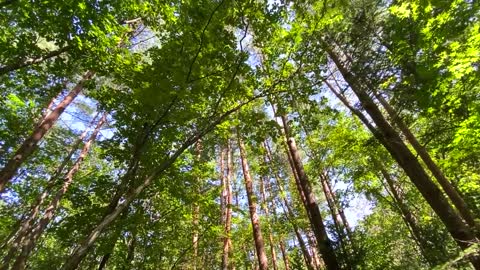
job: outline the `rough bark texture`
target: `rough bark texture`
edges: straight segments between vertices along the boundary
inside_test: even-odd
[[[407,205],[402,197],[398,191],[398,187],[390,175],[385,169],[381,166],[380,171],[387,184],[389,190],[393,197],[394,201],[401,213],[402,217],[406,224],[410,229],[413,238],[419,247],[420,251],[427,261],[431,266],[437,265],[438,261],[434,258],[430,258],[427,254],[431,247],[423,236],[420,227],[416,218]]]
[[[88,251],[93,245],[104,230],[114,221],[118,218],[118,217],[142,191],[146,188],[176,161],[178,157],[182,155],[185,150],[200,139],[206,134],[212,131],[216,126],[224,121],[229,116],[250,102],[256,99],[255,97],[227,111],[203,128],[199,130],[186,140],[174,153],[169,156],[148,176],[137,186],[129,189],[125,194],[123,202],[119,203],[111,212],[104,216],[100,222],[91,230],[89,235],[75,248],[61,269],[66,270],[76,269],[86,255]]]
[[[407,140],[412,146],[424,162],[427,167],[432,173],[440,185],[457,209],[462,217],[473,230],[478,230],[477,237],[480,232],[480,225],[475,223],[474,215],[473,215],[465,201],[446,177],[427,151],[420,143],[407,125],[403,121],[396,112],[395,110],[380,94],[376,93],[375,95],[387,112],[389,114],[390,118],[401,131]]]
[[[19,270],[25,269],[27,259],[34,248],[38,240],[43,233],[54,216],[55,212],[60,204],[61,200],[73,181],[73,178],[80,168],[81,164],[87,155],[102,126],[106,120],[106,114],[104,114],[97,124],[89,139],[85,144],[79,156],[71,168],[65,176],[65,180],[62,187],[58,191],[46,209],[41,220],[38,223],[28,234],[28,235],[22,244],[22,249],[20,254],[13,265],[12,269]]]
[[[226,152],[227,161],[226,168],[226,172],[222,171],[222,178],[224,175],[224,189],[225,193],[224,202],[225,211],[224,228],[223,250],[222,257],[222,265],[221,269],[224,270],[231,268],[229,264],[229,258],[232,252],[232,245],[230,237],[231,224],[232,212],[232,193],[231,182],[233,171],[232,164],[231,149],[230,144],[228,141]]]
[[[449,203],[441,191],[429,177],[417,159],[404,143],[400,136],[388,122],[372,99],[363,88],[364,86],[359,82],[357,77],[345,68],[339,58],[330,48],[326,47],[326,50],[333,61],[344,78],[358,98],[362,106],[372,119],[376,126],[374,133],[375,137],[383,144],[392,156],[402,168],[422,195],[442,221],[451,235],[462,249],[466,249],[478,241],[472,231]],[[480,256],[472,256],[470,260],[476,269],[480,269]]]
[[[46,116],[43,121],[23,143],[11,159],[7,162],[5,166],[0,172],[0,192],[3,192],[7,184],[13,177],[22,164],[35,150],[39,142],[51,128],[65,110],[82,90],[85,83],[87,81],[95,74],[89,70],[80,81],[58,105],[53,109],[51,113]]]
[[[98,114],[96,115],[88,126],[80,135],[71,147],[68,153],[61,163],[57,168],[50,178],[47,184],[42,193],[38,195],[35,201],[30,208],[30,212],[21,222],[18,230],[13,232],[12,237],[15,237],[11,243],[7,238],[5,246],[11,244],[9,251],[5,257],[4,256],[3,265],[8,265],[10,261],[21,246],[21,244],[25,237],[28,232],[33,230],[32,226],[40,211],[42,205],[64,170],[66,166],[79,146],[86,136],[89,128],[97,118]]]
[[[264,242],[262,234],[258,215],[256,209],[256,199],[254,194],[252,178],[251,177],[247,160],[245,147],[240,137],[240,134],[238,134],[238,141],[240,152],[241,162],[248,202],[250,215],[253,231],[254,241],[260,270],[264,270],[268,269],[268,262],[264,246]]]
[[[267,198],[265,188],[266,190],[267,181],[264,181],[263,177],[260,177],[260,188],[262,199],[262,207],[265,214],[266,219],[269,220],[269,214]],[[272,262],[273,269],[276,270],[278,269],[277,264],[277,259],[272,230],[272,229],[269,222],[267,225],[269,237],[269,243],[271,252]]]
[[[301,187],[305,195],[306,201],[305,207],[309,215],[311,226],[316,238],[319,251],[320,252],[328,270],[340,269],[339,265],[330,240],[327,235],[321,214],[311,189],[309,180],[304,170],[302,162],[294,139],[292,137],[287,140],[288,147],[300,181]]]

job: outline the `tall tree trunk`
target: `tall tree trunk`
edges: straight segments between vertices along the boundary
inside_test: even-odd
[[[285,243],[283,239],[280,239],[279,241],[280,245],[280,249],[281,251],[282,257],[284,264],[285,270],[290,270],[290,265],[287,251],[286,250]]]
[[[307,267],[310,270],[315,270],[316,266],[314,261],[307,248],[307,246],[301,234],[297,224],[295,220],[295,215],[293,210],[290,205],[285,196],[281,196],[283,202],[282,207],[286,215],[287,219],[292,226],[294,230],[295,235],[299,243],[299,245]],[[264,146],[266,149],[266,163],[268,164],[273,162],[271,150],[267,142],[265,141]],[[284,189],[280,181],[280,176],[275,172],[275,178],[277,186],[279,189],[281,194],[285,194]]]
[[[330,194],[331,194],[333,201],[333,202],[337,207],[338,211],[344,227],[345,228],[350,241],[353,241],[352,236],[352,231],[347,219],[343,208],[341,207],[339,202],[336,196],[335,192],[332,191],[331,183],[328,179],[328,174],[327,177],[326,185],[331,192]]]
[[[474,217],[468,206],[461,196],[446,177],[427,151],[420,143],[407,125],[403,121],[392,106],[378,93],[375,91],[375,95],[387,112],[389,114],[390,118],[401,131],[407,140],[413,147],[424,162],[427,167],[432,173],[440,185],[457,209],[462,217],[473,230],[478,230],[477,234],[480,233],[480,224],[476,224]]]
[[[125,263],[125,267],[122,268],[126,270],[131,269],[132,269],[132,262],[134,258],[135,252],[135,250],[137,243],[136,229],[133,229],[132,232],[131,237],[127,244],[127,255]]]
[[[339,265],[330,240],[327,235],[321,214],[313,194],[308,177],[305,172],[303,166],[295,141],[293,137],[289,137],[287,142],[292,159],[300,181],[300,184],[306,199],[305,207],[308,213],[312,229],[316,237],[318,247],[324,261],[328,270],[340,269]]]
[[[429,252],[432,248],[422,234],[420,226],[414,214],[410,210],[403,198],[398,191],[398,187],[390,175],[382,165],[378,161],[380,171],[387,184],[389,190],[393,198],[395,203],[400,211],[403,219],[409,228],[413,238],[419,247],[422,254],[427,261],[432,267],[438,264],[438,259],[428,256]]]
[[[54,216],[56,210],[60,204],[61,200],[73,181],[73,178],[80,168],[81,164],[87,155],[102,126],[106,120],[106,112],[99,121],[87,142],[85,144],[79,156],[72,167],[67,173],[65,177],[65,181],[62,187],[58,191],[46,209],[42,218],[34,228],[28,234],[22,246],[22,250],[15,262],[12,269],[20,270],[25,268],[26,262],[37,241],[43,233]]]
[[[192,209],[192,225],[193,231],[192,235],[193,263],[193,270],[196,270],[198,265],[198,257],[199,249],[198,251],[199,243],[199,225],[200,207],[198,202],[198,198],[197,196],[193,202]],[[196,160],[197,164],[201,162],[201,153],[202,149],[201,140],[200,138],[195,144]],[[198,197],[200,195],[200,187],[201,179],[196,176],[195,191]]]
[[[265,188],[266,188],[267,182],[262,178],[264,177],[260,177],[260,189],[262,198],[262,202],[261,204],[267,220],[268,222],[270,219],[269,211],[268,209],[268,205]],[[277,263],[277,259],[274,242],[272,230],[272,228],[269,221],[267,225],[267,227],[269,235],[269,243],[271,251],[273,269],[276,270],[278,269]]]
[[[256,209],[256,199],[254,194],[252,178],[251,177],[247,160],[245,147],[239,133],[237,133],[238,141],[243,172],[248,202],[251,221],[253,229],[253,233],[256,251],[260,270],[264,270],[268,269],[268,262],[264,246],[264,242],[259,221],[259,218]]]
[[[108,261],[111,256],[111,253],[105,253],[107,254],[103,255],[99,265],[98,270],[103,270],[105,267]]]
[[[386,120],[377,106],[370,97],[357,77],[345,68],[337,55],[328,47],[324,46],[329,55],[346,81],[357,96],[362,106],[370,116],[376,125],[374,132],[375,137],[383,144],[392,156],[403,169],[428,203],[440,218],[450,233],[457,243],[462,249],[466,249],[478,241],[472,231],[449,203],[441,191],[429,177],[417,159],[404,143],[400,136],[390,124]],[[480,256],[472,256],[470,259],[475,268],[480,270]]]
[[[0,193],[3,192],[7,184],[13,177],[22,164],[35,150],[38,143],[51,128],[65,110],[82,90],[85,83],[87,81],[95,74],[91,71],[87,71],[83,77],[64,99],[61,103],[57,105],[53,111],[45,117],[43,121],[22,144],[11,159],[8,160],[4,168],[0,172]]]
[[[222,171],[222,178],[224,174],[224,186],[225,194],[224,203],[225,211],[224,228],[224,232],[222,260],[222,265],[221,269],[226,270],[230,268],[229,258],[232,252],[232,245],[230,237],[231,226],[232,210],[232,194],[231,181],[233,173],[232,162],[232,158],[230,142],[227,142],[227,146],[226,153],[227,160],[226,169],[227,169],[226,173]]]
[[[3,264],[8,265],[20,246],[25,236],[28,232],[33,230],[32,226],[40,211],[42,205],[59,178],[68,163],[86,136],[90,126],[94,123],[98,115],[98,113],[77,139],[71,147],[67,155],[63,160],[61,164],[57,168],[48,181],[47,185],[44,189],[42,193],[38,195],[35,201],[30,208],[30,212],[21,222],[16,233],[15,230],[11,236],[15,237],[7,255],[4,257]],[[9,245],[9,239],[7,239],[4,245],[5,246]]]
[[[225,112],[216,119],[210,122],[203,128],[199,130],[182,143],[180,147],[159,164],[157,168],[144,178],[142,182],[138,186],[130,188],[125,194],[123,202],[117,204],[115,208],[111,212],[104,216],[100,222],[94,227],[84,241],[77,246],[64,264],[61,269],[66,270],[76,269],[87,253],[101,234],[111,223],[117,219],[120,215],[130,204],[135,198],[141,194],[143,190],[149,186],[156,179],[161,175],[176,161],[178,157],[182,155],[185,150],[195,143],[205,135],[212,131],[216,126],[226,120],[228,116],[229,116],[256,98],[255,97]]]
[[[332,218],[335,228],[336,228],[339,239],[343,247],[345,248],[346,239],[345,238],[346,234],[345,234],[343,221],[340,215],[339,211],[335,202],[333,198],[333,193],[330,187],[327,183],[329,181],[327,176],[325,172],[320,173],[320,180],[322,187]]]

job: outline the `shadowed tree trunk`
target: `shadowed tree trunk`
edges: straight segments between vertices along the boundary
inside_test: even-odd
[[[245,147],[239,133],[237,135],[240,152],[241,162],[244,178],[249,208],[250,215],[253,231],[256,252],[258,260],[260,270],[268,270],[268,262],[264,246],[264,242],[262,234],[258,215],[256,209],[256,200],[253,189],[253,184],[246,156],[246,152]]]
[[[268,221],[270,220],[270,216],[269,214],[267,198],[265,188],[266,190],[267,181],[264,180],[263,177],[260,177],[260,190],[262,198],[262,202],[261,204],[267,220]],[[269,234],[269,243],[271,251],[273,269],[276,270],[278,269],[277,264],[277,260],[274,242],[273,236],[272,229],[269,222],[267,225],[268,230]]]
[[[407,140],[413,147],[424,162],[427,167],[432,173],[440,185],[457,209],[462,217],[473,230],[478,230],[477,237],[480,232],[480,224],[476,224],[474,217],[468,206],[459,193],[449,181],[424,147],[420,143],[407,125],[403,121],[392,106],[382,97],[379,93],[375,92],[375,96],[382,106],[384,107],[391,119],[404,135]]]
[[[450,204],[441,191],[429,177],[417,159],[404,143],[400,136],[395,130],[387,121],[362,84],[355,75],[345,68],[337,55],[327,44],[323,44],[325,49],[335,64],[345,80],[358,98],[362,106],[372,119],[376,126],[372,131],[374,135],[385,147],[409,177],[425,199],[442,221],[451,235],[460,247],[464,250],[478,241],[470,228]],[[480,269],[480,256],[472,256],[470,259],[476,270]]]
[[[89,129],[96,119],[98,115],[98,113],[77,139],[72,146],[66,157],[64,158],[62,162],[57,168],[50,178],[47,184],[42,193],[38,195],[35,201],[30,208],[30,212],[21,222],[19,226],[17,231],[12,233],[10,238],[15,237],[7,254],[4,258],[3,263],[4,265],[8,265],[10,261],[13,257],[17,251],[20,246],[21,248],[21,243],[28,232],[33,230],[32,226],[40,211],[42,205],[59,178],[68,163],[71,159],[73,155],[78,149],[79,146],[83,141],[86,136]],[[7,239],[3,246],[9,245],[11,240]]]
[[[232,252],[232,245],[230,237],[231,224],[232,212],[232,193],[231,182],[233,171],[232,165],[231,148],[230,143],[228,140],[226,151],[226,162],[227,160],[226,168],[226,172],[222,171],[222,176],[224,184],[223,186],[225,195],[224,198],[224,227],[224,232],[222,260],[222,264],[221,269],[226,270],[230,268],[229,258]],[[222,164],[223,162],[223,155],[222,157]]]
[[[315,270],[316,268],[315,263],[310,253],[307,248],[307,246],[301,234],[297,224],[295,220],[295,215],[285,195],[281,196],[283,204],[281,205],[284,212],[289,222],[292,226],[296,237],[299,243],[300,248],[306,265],[309,270]],[[268,164],[273,162],[271,150],[268,144],[265,141],[264,146],[266,149],[266,163]],[[281,179],[277,172],[275,175],[276,184],[279,189],[281,194],[286,194],[280,180]]]
[[[317,241],[319,252],[320,252],[328,270],[340,269],[339,265],[330,240],[327,235],[321,214],[310,186],[310,182],[304,170],[302,162],[296,146],[294,138],[288,136],[291,136],[285,116],[283,116],[282,120],[284,124],[285,135],[287,136],[287,141],[288,149],[290,153],[295,170],[297,173],[299,182],[301,189],[300,193],[303,191],[305,198],[304,206],[308,214],[311,226]]]
[[[12,158],[8,160],[4,168],[0,172],[0,193],[3,192],[7,184],[13,177],[22,164],[35,150],[40,141],[51,128],[65,110],[83,89],[83,87],[86,81],[90,80],[94,73],[91,70],[85,73],[80,81],[58,105],[45,117],[43,121],[21,145]]]
[[[12,268],[16,270],[20,270],[25,268],[26,262],[31,252],[34,248],[38,240],[43,233],[54,216],[55,212],[60,204],[61,200],[72,183],[74,176],[80,168],[81,164],[87,155],[101,128],[106,120],[106,112],[99,121],[87,142],[85,144],[79,156],[72,167],[65,176],[65,181],[52,200],[46,209],[41,220],[38,223],[28,234],[22,244],[22,249],[20,254],[17,258]]]

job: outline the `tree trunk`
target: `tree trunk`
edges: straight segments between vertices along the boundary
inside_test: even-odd
[[[310,186],[309,180],[304,170],[302,162],[296,146],[294,138],[290,137],[287,142],[292,158],[293,162],[299,178],[301,187],[305,195],[306,202],[305,207],[308,213],[312,229],[316,237],[318,247],[324,261],[328,270],[340,269],[339,265],[330,240],[327,235],[319,209]]]
[[[260,177],[260,189],[262,198],[262,202],[261,204],[267,220],[268,221],[270,220],[269,217],[268,203],[266,198],[266,194],[265,190],[267,181],[264,181],[263,177]],[[272,227],[270,226],[270,222],[267,224],[267,228],[269,233],[269,243],[271,251],[272,261],[272,265],[274,270],[278,270],[277,263],[277,259],[274,242],[272,231]]]
[[[427,261],[432,267],[438,264],[438,260],[429,256],[428,257],[428,252],[433,248],[429,245],[427,240],[423,237],[420,226],[417,221],[416,217],[414,215],[410,210],[402,197],[398,191],[398,188],[394,181],[390,175],[383,166],[379,164],[379,168],[382,175],[385,180],[395,202],[399,209],[403,219],[409,228],[413,238],[419,247],[422,254]]]
[[[132,262],[134,259],[136,244],[137,244],[136,233],[135,229],[134,229],[131,235],[131,237],[127,245],[127,255],[125,263],[126,264],[124,268],[125,270],[132,269]]]
[[[440,185],[457,209],[462,217],[474,232],[477,229],[480,234],[480,225],[475,223],[474,217],[468,206],[461,196],[446,177],[438,166],[433,160],[425,148],[419,142],[413,133],[396,112],[395,110],[379,93],[375,92],[375,95],[387,112],[395,125],[400,128],[401,131],[412,146],[424,162],[427,167],[432,173]]]
[[[232,245],[230,237],[231,224],[232,212],[232,196],[231,181],[233,172],[232,167],[232,162],[230,142],[227,142],[226,157],[227,155],[226,173],[222,170],[222,177],[224,176],[224,189],[225,193],[224,204],[225,209],[224,230],[223,248],[222,259],[222,265],[221,269],[224,270],[230,269],[229,258],[232,252]]]
[[[385,147],[402,168],[429,204],[445,225],[447,229],[460,247],[465,250],[478,240],[469,227],[452,207],[441,191],[429,177],[421,165],[413,154],[404,143],[397,132],[386,120],[379,109],[365,90],[363,86],[353,74],[344,67],[336,54],[329,48],[325,48],[329,55],[336,65],[343,77],[357,96],[362,106],[370,116],[376,125],[374,135]],[[476,269],[480,269],[480,256],[474,256],[469,258]]]
[[[111,256],[111,253],[108,253],[103,256],[102,255],[102,259],[99,265],[98,270],[103,270],[105,267],[108,261]]]
[[[20,247],[23,240],[25,236],[28,232],[33,230],[32,226],[35,220],[40,212],[40,208],[49,194],[51,190],[57,182],[57,180],[60,176],[73,155],[86,136],[90,126],[93,124],[98,115],[98,113],[92,120],[90,124],[85,129],[77,139],[71,147],[71,148],[67,155],[63,160],[59,167],[55,171],[50,178],[47,184],[42,193],[38,195],[34,203],[30,208],[31,209],[27,217],[22,220],[18,229],[18,230],[10,236],[15,237],[7,255],[4,257],[3,264],[8,265],[10,261]],[[4,245],[8,245],[10,241],[7,239]]]
[[[285,243],[283,239],[280,239],[280,248],[282,256],[282,257],[284,264],[285,270],[290,270],[290,266],[289,261],[288,254],[286,250]]]
[[[285,196],[281,196],[283,203],[282,207],[286,215],[287,219],[292,226],[297,239],[305,261],[306,266],[310,270],[315,270],[316,268],[314,261],[307,248],[307,246],[301,234],[297,224],[295,220],[295,215],[290,205]],[[265,141],[264,145],[266,149],[267,160],[266,161],[267,164],[273,162],[271,150],[268,144]],[[280,176],[276,172],[275,177],[277,186],[282,194],[285,194],[283,187],[280,181]]]
[[[43,233],[50,222],[53,218],[56,210],[60,204],[60,202],[66,192],[73,181],[73,178],[80,168],[81,164],[87,155],[93,142],[96,138],[102,126],[106,120],[106,112],[99,121],[87,142],[85,144],[79,156],[72,167],[65,176],[65,181],[62,187],[58,191],[46,209],[42,219],[39,222],[28,234],[24,243],[22,243],[22,250],[15,262],[12,269],[19,270],[24,269],[28,258],[31,252],[34,248],[38,239]]]
[[[253,233],[256,251],[260,270],[264,270],[268,269],[268,262],[264,246],[264,242],[259,221],[259,218],[256,209],[256,200],[253,189],[253,185],[246,156],[246,152],[245,147],[239,133],[238,136],[238,142],[240,150],[240,154],[243,172],[246,190],[249,207],[250,216],[253,229]]]
[[[52,112],[46,116],[44,120],[23,143],[11,159],[7,162],[5,166],[0,172],[0,193],[4,191],[6,184],[10,181],[24,161],[34,152],[38,143],[51,128],[65,110],[82,90],[85,83],[87,81],[95,74],[91,71],[87,71],[81,80]]]
[[[136,197],[156,179],[161,175],[172,165],[182,153],[206,134],[210,132],[219,124],[226,120],[228,116],[229,116],[256,98],[254,97],[225,112],[216,119],[210,122],[203,128],[199,130],[182,143],[182,144],[174,153],[169,156],[162,162],[158,166],[151,174],[144,178],[142,183],[137,186],[130,189],[125,194],[123,202],[119,203],[111,212],[104,216],[100,222],[91,231],[84,241],[75,248],[61,269],[66,270],[71,270],[76,269],[94,243],[101,234],[130,204]]]

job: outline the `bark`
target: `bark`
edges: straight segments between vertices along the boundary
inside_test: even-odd
[[[256,199],[254,194],[253,185],[252,179],[250,173],[244,144],[239,133],[238,136],[238,141],[240,152],[241,162],[248,202],[250,215],[253,231],[256,252],[258,260],[260,270],[264,270],[268,269],[268,262],[264,246],[264,242],[262,234],[258,215],[256,209]]]
[[[428,251],[432,248],[422,234],[420,226],[414,214],[410,210],[405,201],[403,197],[401,196],[397,186],[394,181],[390,175],[385,169],[384,167],[380,165],[380,171],[387,184],[389,191],[393,198],[395,203],[400,211],[403,219],[410,231],[414,240],[417,244],[419,248],[421,253],[430,265],[434,266],[438,264],[438,260],[435,259],[428,256]]]
[[[333,198],[333,202],[337,207],[338,211],[344,227],[345,228],[350,241],[352,241],[352,231],[347,219],[345,213],[343,209],[340,205],[336,197],[336,196],[335,192],[331,192],[332,200]],[[327,177],[326,185],[330,191],[332,191],[333,190],[330,182]]]
[[[52,200],[46,209],[42,218],[34,228],[30,231],[26,237],[25,241],[22,245],[22,250],[20,254],[17,258],[12,268],[16,270],[20,270],[25,268],[27,260],[36,243],[47,227],[53,218],[56,210],[57,210],[63,197],[72,183],[74,176],[80,168],[81,164],[87,155],[100,130],[100,129],[106,120],[106,112],[99,121],[87,142],[85,144],[79,156],[72,167],[65,176],[65,181]]]
[[[164,162],[160,163],[158,167],[137,186],[130,189],[124,196],[124,200],[115,207],[109,214],[105,215],[99,223],[92,230],[83,242],[78,245],[73,251],[61,269],[66,270],[76,269],[94,243],[101,234],[111,223],[117,219],[120,215],[130,204],[136,197],[156,179],[164,173],[176,160],[182,153],[206,134],[210,132],[219,124],[226,120],[229,116],[257,98],[258,96],[252,98],[225,112],[215,120],[211,122],[204,128],[196,132],[183,143],[173,154],[166,158]]]
[[[126,263],[125,267],[124,268],[125,270],[130,269],[132,269],[132,261],[134,260],[135,250],[137,242],[136,233],[135,229],[134,229],[131,235],[131,237],[127,245],[127,255],[125,263]]]
[[[282,256],[282,257],[284,264],[285,270],[290,270],[290,266],[289,261],[288,254],[286,250],[285,243],[282,238],[281,240],[280,238],[280,248]]]
[[[272,231],[272,229],[269,222],[268,222],[267,226],[269,234],[269,243],[271,252],[273,269],[276,270],[278,269],[277,264],[277,259],[274,242]],[[262,207],[265,214],[266,219],[269,220],[269,216],[268,203],[266,197],[265,189],[266,181],[264,181],[263,177],[260,177],[260,188],[262,199]]]
[[[67,46],[54,51],[52,51],[42,56],[38,56],[33,58],[27,59],[23,59],[17,62],[8,64],[8,65],[1,67],[0,68],[0,76],[1,76],[10,72],[13,71],[42,62],[57,56],[69,50],[70,48],[71,47]],[[8,1],[8,0],[3,3],[0,3],[0,8],[6,3],[12,3],[17,0],[12,0]]]
[[[376,126],[374,135],[386,148],[392,156],[402,168],[422,195],[442,221],[451,235],[462,249],[466,249],[478,241],[472,231],[449,203],[441,191],[429,177],[419,162],[403,141],[397,132],[387,121],[372,99],[367,93],[362,84],[357,77],[345,68],[336,54],[329,48],[325,46],[324,48],[327,52],[335,64],[345,80],[358,98],[362,106],[372,119]],[[480,256],[474,256],[469,259],[476,269],[480,269]]]
[[[57,106],[51,113],[46,116],[44,120],[23,143],[10,160],[8,160],[4,168],[0,172],[0,193],[4,191],[6,184],[10,181],[24,161],[34,152],[39,142],[44,136],[48,132],[64,111],[72,102],[82,90],[85,83],[87,81],[95,74],[91,71],[87,71],[81,80]]]
[[[334,220],[334,225],[337,231],[338,236],[342,246],[345,248],[344,246],[346,241],[343,221],[340,215],[339,211],[335,202],[333,198],[333,193],[330,187],[327,183],[329,181],[327,177],[325,172],[322,172],[320,176],[320,180],[322,187],[332,218],[333,222]]]
[[[222,259],[222,265],[221,269],[226,270],[230,268],[229,259],[231,255],[232,251],[232,245],[230,237],[231,226],[232,210],[232,196],[231,181],[233,172],[232,165],[231,149],[229,141],[227,142],[226,157],[227,155],[226,173],[222,171],[222,174],[225,175],[224,180],[224,188],[225,192],[224,205],[225,209],[224,230],[223,248]]]
[[[290,137],[287,141],[288,147],[291,154],[293,163],[297,172],[300,182],[301,187],[305,195],[306,200],[304,205],[309,215],[311,226],[316,238],[319,251],[320,252],[328,270],[340,269],[339,265],[330,240],[327,235],[321,214],[313,194],[308,177],[305,172],[303,166],[294,138]]]
[[[282,207],[286,215],[287,219],[292,226],[297,239],[305,261],[306,266],[310,270],[316,269],[314,261],[307,248],[307,246],[301,234],[297,224],[295,220],[295,215],[290,205],[285,196],[282,196],[282,200],[283,202]],[[271,150],[267,143],[265,143],[266,152],[267,158],[266,162],[267,164],[272,162],[272,155]],[[282,184],[280,182],[280,177],[276,172],[275,177],[277,186],[279,189],[281,194],[285,194]]]
[[[102,259],[99,265],[98,270],[103,270],[105,267],[108,261],[111,256],[111,253],[108,253],[103,256],[102,255]]]
[[[198,251],[199,241],[199,230],[198,232],[199,224],[200,206],[196,200],[198,196],[193,203],[192,208],[192,225],[193,231],[192,235],[193,263],[193,269],[196,270],[198,265],[198,257],[199,249]],[[202,147],[200,138],[196,143],[195,148],[196,156],[196,160],[199,164],[201,161],[201,151]],[[200,196],[200,184],[201,180],[197,176],[196,181],[196,194]]]
[[[462,217],[471,228],[472,230],[480,232],[480,224],[476,224],[474,216],[463,198],[446,177],[427,151],[420,143],[407,125],[403,121],[392,106],[379,94],[375,92],[376,98],[385,109],[393,122],[402,132],[407,140],[412,146],[436,179],[442,188],[459,212]]]
[[[32,226],[34,221],[37,217],[40,212],[40,209],[45,200],[50,193],[51,190],[57,182],[58,179],[64,170],[66,166],[86,136],[89,128],[94,122],[98,115],[92,119],[92,121],[85,130],[84,130],[71,147],[71,148],[67,155],[63,160],[59,167],[57,168],[48,181],[47,185],[41,194],[38,195],[35,201],[30,208],[30,211],[26,218],[23,219],[20,224],[17,231],[13,231],[11,236],[15,237],[7,255],[4,257],[3,264],[8,265],[10,261],[21,246],[21,242],[23,241],[25,236],[28,232],[33,230]],[[5,245],[8,245],[10,241],[7,240]]]

